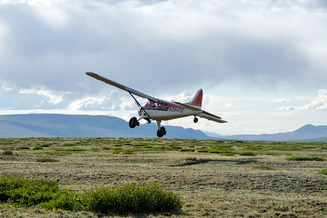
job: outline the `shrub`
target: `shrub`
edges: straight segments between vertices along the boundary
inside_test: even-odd
[[[31,148],[27,146],[18,146],[20,147],[16,147],[15,150],[28,150]]]
[[[117,215],[134,214],[156,213],[165,212],[179,212],[183,204],[179,197],[173,193],[165,190],[157,184],[141,185],[130,184],[116,189],[110,188],[101,188],[96,191],[89,191],[85,194],[74,193],[72,190],[59,189],[58,182],[43,179],[37,180],[9,177],[0,177],[0,201],[9,203],[15,206],[28,206],[26,207],[37,206],[50,210],[59,209],[70,211],[76,211],[85,209],[90,211],[108,214],[119,214]]]
[[[71,191],[67,190],[60,190],[54,197],[53,199],[47,202],[41,203],[39,206],[48,210],[59,209],[60,209],[68,211],[76,211],[81,210],[85,208],[86,204],[85,196],[81,194],[75,193]]]
[[[281,204],[276,206],[275,209],[277,211],[285,212],[289,211],[292,207],[291,205],[286,204],[282,202]]]
[[[38,162],[59,162],[59,160],[48,158],[39,158],[35,161]]]
[[[34,147],[33,150],[43,150],[43,147],[40,145],[38,145]]]
[[[198,161],[197,160],[197,158],[193,157],[189,157],[185,158],[185,161],[190,162]]]
[[[286,158],[286,160],[291,161],[323,161],[326,160],[320,157],[314,157],[310,156],[312,157],[300,156],[293,156],[295,157],[290,157]]]
[[[2,153],[2,155],[14,155],[14,152],[11,150],[4,150]]]
[[[326,175],[327,175],[327,169],[323,169],[325,170],[321,170],[319,173],[319,174]]]
[[[253,169],[264,170],[275,170],[275,168],[269,166],[259,165],[255,165],[257,166],[252,166]]]
[[[102,188],[96,191],[92,191],[88,194],[89,196],[89,200],[88,204],[89,210],[102,213],[109,214],[109,213],[122,215],[125,214],[155,213],[166,212],[177,212],[181,210],[183,204],[179,197],[173,193],[165,190],[160,186],[156,184],[151,184],[142,186],[133,184],[129,184],[117,189],[106,188]]]
[[[53,194],[59,190],[57,182],[46,180],[30,180],[21,178],[7,177],[0,177],[0,201],[4,202],[6,201],[19,206],[31,206],[36,205],[42,202],[47,201],[53,198]]]
[[[241,156],[256,156],[256,154],[252,152],[242,152],[238,154]]]

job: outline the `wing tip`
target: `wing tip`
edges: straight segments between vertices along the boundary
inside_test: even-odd
[[[86,72],[85,74],[89,76],[96,75],[95,73],[91,72]]]

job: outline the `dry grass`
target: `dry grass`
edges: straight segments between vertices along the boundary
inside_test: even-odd
[[[163,139],[116,139],[106,138],[84,139],[41,138],[37,139],[0,139],[0,150],[5,150],[9,148],[15,151],[13,155],[0,155],[0,175],[6,175],[30,178],[45,178],[59,181],[60,187],[82,192],[91,188],[98,188],[103,186],[116,187],[130,183],[137,183],[146,184],[155,182],[165,185],[167,189],[179,195],[185,203],[182,214],[173,216],[196,217],[203,216],[216,217],[220,216],[231,217],[278,217],[282,216],[315,217],[327,216],[327,176],[318,173],[326,168],[326,161],[290,161],[284,160],[289,156],[317,156],[323,158],[327,157],[326,143],[281,143],[229,141]],[[13,208],[9,205],[2,203],[0,207],[0,216],[45,217],[51,216],[86,217],[98,215],[87,211],[77,212],[66,212],[62,211],[50,212],[35,208]],[[40,158],[46,158],[58,160],[60,162],[36,162]],[[249,157],[243,156],[246,152],[251,153]],[[32,149],[40,146],[44,149]]]

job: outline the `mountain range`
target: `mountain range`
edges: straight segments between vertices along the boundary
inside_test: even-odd
[[[20,115],[0,115],[0,138],[13,138],[36,137],[125,137],[152,138],[156,137],[157,126],[155,123],[149,124],[144,124],[139,126],[134,129],[129,128],[128,122],[120,118],[108,116],[96,115],[74,115],[52,114],[22,114]],[[310,141],[327,142],[327,126],[316,126],[308,124],[294,131],[290,132],[272,134],[252,135],[238,135],[226,136],[222,135],[216,136],[206,134],[199,130],[174,126],[166,126],[167,132],[166,138],[206,139],[246,140],[263,141]]]
[[[127,137],[150,138],[156,137],[157,125],[154,123],[141,125],[131,130],[127,122],[120,118],[108,116],[96,115],[74,115],[52,114],[23,114],[21,115],[0,115],[0,138],[11,138],[34,137]],[[182,127],[170,126],[166,137],[171,138],[184,138],[205,139],[210,138],[200,130],[186,129]]]

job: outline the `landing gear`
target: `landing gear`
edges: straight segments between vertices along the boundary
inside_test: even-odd
[[[157,127],[158,125],[157,135],[158,137],[162,137],[167,134],[166,133],[165,127],[160,126],[161,120],[157,120]]]
[[[135,128],[135,127],[140,125],[139,121],[140,119],[144,119],[148,121],[148,123],[151,123],[151,120],[147,117],[142,117],[138,119],[136,117],[132,117],[129,122],[130,129],[131,128]],[[165,127],[161,126],[160,123],[161,125],[161,120],[157,120],[157,122],[156,120],[158,128],[157,132],[157,136],[161,138],[162,137],[167,134],[166,133]]]
[[[136,128],[134,127],[139,126],[139,123],[136,117],[132,117],[129,122],[130,129],[131,128]]]
[[[195,115],[193,122],[196,123],[198,122],[198,119]]]
[[[158,138],[159,137],[164,137],[162,136],[166,135],[166,131],[164,127],[161,127],[160,130],[158,128],[157,133]]]

